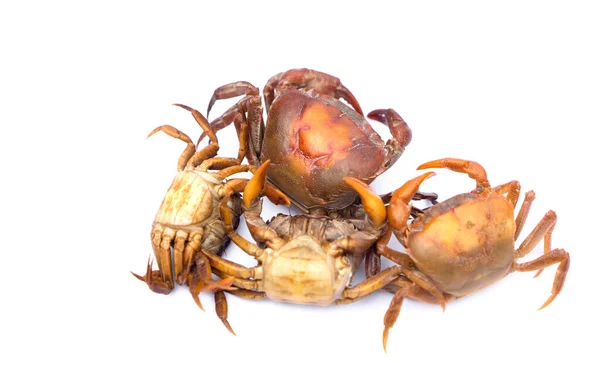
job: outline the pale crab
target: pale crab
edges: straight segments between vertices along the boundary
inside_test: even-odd
[[[193,142],[186,134],[169,125],[159,126],[150,133],[148,137],[161,131],[188,144],[179,159],[177,167],[178,172],[167,192],[152,224],[151,236],[152,248],[158,264],[158,270],[152,270],[153,261],[149,259],[144,277],[131,272],[137,278],[146,283],[152,291],[162,294],[168,294],[174,289],[175,283],[182,285],[187,284],[196,303],[202,308],[198,294],[202,291],[215,291],[218,314],[229,330],[231,329],[226,319],[226,308],[223,312],[223,294],[217,290],[229,289],[232,281],[227,279],[220,281],[213,281],[209,263],[201,249],[208,253],[220,254],[229,241],[220,212],[227,211],[230,226],[237,226],[241,212],[241,199],[239,194],[245,187],[247,179],[238,178],[225,181],[232,174],[249,171],[249,165],[239,165],[244,153],[241,145],[238,158],[225,158],[216,156],[219,146],[216,135],[211,129],[207,120],[196,110],[181,104],[176,105],[190,112],[200,126],[210,139],[210,143],[202,149],[197,151]],[[276,204],[289,204],[286,197],[270,186],[267,196]]]
[[[386,210],[382,199],[371,190],[369,186],[354,178],[345,178],[346,183],[356,190],[363,204],[349,208],[342,216],[334,218],[325,216],[303,214],[294,216],[279,214],[266,223],[261,217],[262,203],[259,196],[265,180],[268,159],[255,173],[244,190],[242,208],[244,217],[250,233],[258,245],[249,241],[232,229],[231,211],[222,203],[224,221],[228,228],[229,236],[236,245],[259,262],[257,266],[248,268],[203,250],[215,274],[224,280],[229,280],[236,290],[230,292],[243,298],[256,299],[268,298],[277,301],[320,305],[345,304],[359,300],[397,279],[404,272],[401,266],[390,267],[354,286],[350,286],[353,275],[364,258],[367,250],[377,243],[381,246],[385,246],[391,235],[386,219]],[[417,182],[427,177],[417,177]]]

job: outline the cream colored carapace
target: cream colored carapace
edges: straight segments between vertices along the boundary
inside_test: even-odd
[[[349,287],[351,279],[368,250],[379,240],[389,241],[385,208],[382,200],[365,183],[349,177],[345,181],[359,193],[364,211],[359,208],[338,218],[316,215],[277,215],[267,224],[261,217],[262,204],[258,197],[265,182],[268,160],[256,172],[244,191],[243,198],[243,213],[250,232],[259,245],[250,242],[231,229],[229,235],[233,242],[260,263],[255,267],[247,268],[207,252],[214,273],[223,278],[233,278],[233,287],[239,288],[231,294],[253,299],[266,297],[278,301],[311,304],[326,305],[352,302],[370,294],[400,277],[401,268],[397,266],[388,268],[354,287]],[[228,213],[223,211],[224,223],[229,223]]]

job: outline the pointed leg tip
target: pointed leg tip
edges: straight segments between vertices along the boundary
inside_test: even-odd
[[[205,309],[203,307],[199,298],[199,295],[195,293],[192,293],[192,294],[194,301],[196,304],[200,309],[201,310],[205,312]]]
[[[175,106],[185,109],[189,111],[190,111],[193,109],[185,105],[178,103],[174,103],[171,105]]]
[[[130,272],[134,277],[143,282],[146,282],[146,280],[144,276],[141,276],[131,271]]]
[[[235,332],[233,330],[230,324],[226,319],[222,319],[222,321],[224,325],[227,329],[232,335],[237,336]]]
[[[556,296],[557,295],[551,295],[541,307],[537,309],[538,311],[543,309],[552,303]]]
[[[387,341],[389,333],[389,327],[386,326],[384,329],[383,336],[383,348],[385,353],[387,353]]]

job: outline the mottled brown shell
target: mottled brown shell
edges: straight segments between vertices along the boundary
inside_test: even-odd
[[[260,161],[272,160],[268,176],[270,181],[285,192],[297,204],[304,209],[320,206],[332,209],[341,209],[351,204],[356,199],[356,192],[343,182],[343,177],[349,176],[357,178],[368,184],[389,167],[389,155],[385,143],[362,116],[345,104],[334,98],[308,91],[298,90],[285,93],[277,98],[271,107],[266,125]]]
[[[408,246],[407,252],[420,270],[429,276],[443,292],[460,297],[493,283],[507,274],[514,260],[514,243],[515,225],[513,209],[504,196],[492,192],[488,197],[469,193],[456,196],[433,207],[411,225],[406,242]]]

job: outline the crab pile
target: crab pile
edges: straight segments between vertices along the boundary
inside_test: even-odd
[[[556,213],[549,211],[515,250],[515,245],[535,197],[533,191],[527,192],[519,209],[520,183],[513,181],[492,187],[482,166],[474,161],[446,158],[424,163],[416,169],[446,168],[469,176],[476,181],[475,189],[438,202],[436,194],[419,192],[420,185],[435,174],[432,170],[409,180],[392,193],[379,195],[368,185],[393,165],[411,141],[413,132],[394,109],[377,109],[367,114],[367,118],[387,125],[392,137],[386,142],[374,131],[353,94],[334,76],[308,69],[293,69],[273,76],[263,89],[265,120],[259,89],[246,81],[229,83],[216,89],[209,103],[206,117],[191,107],[176,105],[190,112],[203,131],[196,144],[184,133],[169,125],[160,126],[150,133],[163,132],[187,144],[178,161],[178,171],[156,215],[151,232],[152,248],[159,268],[153,271],[153,260],[148,260],[145,275],[133,274],[156,293],[169,294],[177,284],[188,287],[196,303],[202,308],[199,296],[202,291],[214,293],[217,314],[229,331],[234,332],[227,319],[226,293],[248,299],[262,299],[307,304],[328,305],[354,302],[382,289],[394,294],[384,318],[383,346],[385,350],[389,331],[397,319],[405,297],[444,307],[447,302],[470,294],[499,280],[511,272],[538,271],[558,263],[551,293],[540,309],[550,304],[562,290],[569,267],[569,255],[564,249],[551,249],[551,237],[556,221]],[[239,151],[236,157],[218,157],[219,144],[216,133],[233,123],[239,139]],[[263,195],[276,204],[293,205],[301,211],[296,215],[279,214],[265,221],[261,214]],[[255,267],[246,267],[224,258],[221,254],[230,241],[258,262]],[[210,123],[207,118],[216,100],[241,97],[233,106]],[[518,263],[543,240],[545,253],[535,259]],[[354,285],[353,276],[364,260],[367,279]],[[236,230],[242,215],[253,240],[242,237]],[[399,252],[387,246],[393,233],[405,250]],[[413,200],[430,200],[430,204],[424,211],[412,207]],[[380,256],[390,259],[394,265],[381,269]],[[231,177],[241,172],[252,172],[251,179]],[[198,149],[205,137],[209,140],[205,147]]]

